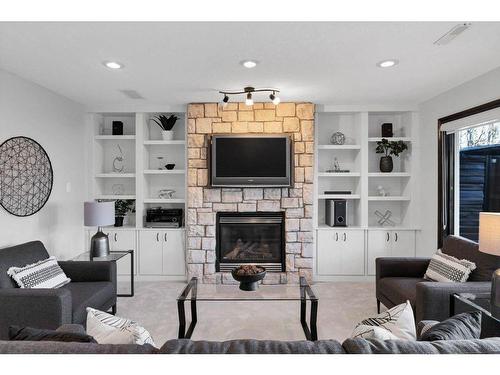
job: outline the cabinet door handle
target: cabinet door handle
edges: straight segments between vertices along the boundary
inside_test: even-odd
[[[395,233],[395,242],[399,241],[398,240],[398,235],[396,231]]]
[[[156,238],[157,242],[159,242],[159,234],[157,231]]]
[[[347,238],[345,231],[343,234],[343,241],[345,242]]]
[[[167,233],[165,233],[164,236],[164,241],[167,242]]]
[[[338,233],[335,233],[336,239],[337,242],[338,240]]]
[[[114,236],[114,241],[117,242],[117,233],[115,233]]]
[[[389,242],[390,238],[390,235],[388,231],[386,234],[386,242]]]

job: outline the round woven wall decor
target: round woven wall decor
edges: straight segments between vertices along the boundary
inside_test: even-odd
[[[10,138],[0,145],[0,203],[3,208],[10,213],[16,216],[29,216],[34,214],[40,210],[47,202],[51,193],[53,182],[53,171],[49,157],[41,145],[32,139],[23,136]]]

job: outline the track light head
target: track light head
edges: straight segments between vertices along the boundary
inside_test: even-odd
[[[249,92],[248,91],[245,102],[246,106],[252,106],[254,104],[252,96],[252,94],[253,93]]]
[[[274,105],[278,105],[280,103],[280,99],[277,95],[276,97],[274,90],[273,92],[269,97]]]
[[[224,108],[228,106],[227,105],[229,101],[229,97],[225,94],[223,99],[222,102],[223,102],[222,105]]]

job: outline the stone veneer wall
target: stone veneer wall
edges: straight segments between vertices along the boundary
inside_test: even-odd
[[[282,103],[276,106],[271,103],[256,103],[252,106],[247,106],[243,103],[229,103],[226,108],[216,103],[196,103],[188,105],[188,186],[186,219],[187,231],[187,268],[189,277],[195,276],[207,283],[226,283],[235,282],[229,273],[215,273],[215,217],[217,211],[285,211],[286,221],[286,273],[268,273],[263,282],[272,284],[285,283],[298,283],[299,275],[312,279],[313,254],[313,187],[314,105],[310,103]],[[209,188],[208,183],[208,169],[207,160],[208,148],[207,135],[229,133],[247,133],[254,134],[275,133],[288,133],[293,135],[295,159],[295,182],[293,188]]]

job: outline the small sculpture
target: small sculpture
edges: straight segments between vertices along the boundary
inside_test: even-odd
[[[161,199],[173,199],[173,196],[176,191],[171,189],[161,189],[158,194],[158,197]]]
[[[119,151],[120,155],[115,157],[112,164],[113,170],[113,172],[122,173],[124,170],[124,161],[123,152],[119,144],[117,144],[117,147]]]
[[[344,145],[345,141],[345,135],[341,132],[336,132],[331,136],[330,141],[330,143],[334,145]]]
[[[333,169],[326,170],[327,173],[347,173],[351,171],[347,169],[342,169],[341,170],[340,165],[338,160],[336,156],[334,159],[333,165]]]
[[[379,196],[380,196],[384,197],[389,195],[388,191],[387,193],[386,190],[382,187],[384,186],[379,185],[378,187],[377,185],[377,189]]]
[[[379,218],[377,222],[380,226],[387,224],[391,226],[395,226],[397,224],[389,218],[392,216],[392,212],[389,210],[385,210],[387,211],[383,214],[378,210],[377,210],[373,213]]]

